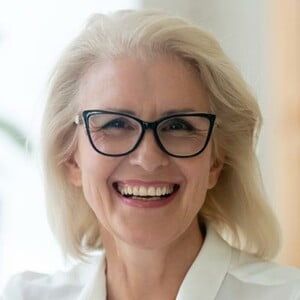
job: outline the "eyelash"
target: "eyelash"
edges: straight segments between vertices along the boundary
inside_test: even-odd
[[[188,123],[183,120],[178,120],[174,119],[172,124],[166,124],[169,125],[164,127],[170,127],[175,125],[175,126],[179,124],[180,126],[184,125],[185,128],[183,129],[190,131],[194,130],[195,129],[192,125]],[[180,129],[182,129],[181,127]]]

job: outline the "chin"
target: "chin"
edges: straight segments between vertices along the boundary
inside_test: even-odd
[[[120,240],[133,247],[141,249],[150,250],[159,249],[164,247],[171,243],[180,237],[180,232],[174,231],[174,227],[168,227],[170,228],[165,227],[163,231],[160,227],[152,228],[156,226],[147,225],[151,227],[143,226],[142,228],[140,224],[139,228],[135,227],[134,228],[128,227],[123,227],[122,230],[114,233],[115,237]]]

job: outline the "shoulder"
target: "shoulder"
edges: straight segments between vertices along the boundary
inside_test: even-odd
[[[233,249],[230,269],[227,274],[224,284],[226,289],[237,292],[238,291],[250,295],[251,299],[255,297],[258,299],[282,299],[287,300],[289,299],[300,300],[300,270],[296,268],[277,264],[271,261],[261,259],[253,255]]]
[[[55,299],[73,300],[78,298],[78,297],[85,286],[89,281],[90,277],[96,272],[98,258],[91,259],[86,263],[80,263],[73,267],[68,271],[59,271],[53,274],[45,274],[27,271],[14,275],[8,282],[2,294],[1,300],[32,300]]]

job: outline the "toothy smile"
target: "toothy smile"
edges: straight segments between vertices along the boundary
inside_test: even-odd
[[[159,200],[165,197],[167,197],[173,193],[178,190],[179,186],[178,184],[169,184],[157,186],[152,185],[148,186],[140,185],[130,185],[126,184],[114,183],[114,188],[121,194],[126,197],[135,198],[141,200]]]

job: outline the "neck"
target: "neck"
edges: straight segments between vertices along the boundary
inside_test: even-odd
[[[200,250],[203,243],[203,238],[199,228],[197,220],[195,220],[189,227],[184,234],[169,244],[159,248],[150,249],[140,248],[135,245],[131,245],[114,237],[107,231],[102,229],[101,235],[107,255],[107,292],[109,300],[120,299],[129,299],[133,300],[138,299],[175,299],[181,284],[188,270],[192,264]]]

